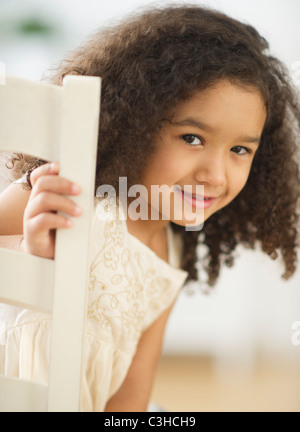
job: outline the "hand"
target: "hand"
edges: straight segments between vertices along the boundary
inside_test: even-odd
[[[32,186],[32,190],[24,213],[23,224],[24,237],[19,250],[48,259],[54,259],[55,251],[55,239],[56,229],[68,228],[72,226],[72,221],[66,216],[55,213],[59,211],[71,216],[79,216],[83,211],[70,199],[65,195],[78,195],[80,192],[80,187],[72,182],[59,176],[59,163],[47,163],[35,169],[31,174],[30,179]]]

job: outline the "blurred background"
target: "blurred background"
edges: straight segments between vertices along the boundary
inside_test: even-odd
[[[300,336],[295,333],[300,327],[300,266],[294,277],[287,282],[282,280],[283,266],[280,261],[273,261],[258,250],[252,251],[239,247],[236,252],[236,263],[232,269],[224,268],[217,286],[207,295],[199,284],[189,284],[181,294],[168,324],[164,342],[163,352],[153,389],[152,400],[170,411],[300,411]],[[7,74],[40,81],[44,72],[59,61],[66,53],[79,45],[99,27],[114,25],[125,16],[140,10],[147,6],[164,6],[170,3],[183,4],[188,2],[181,1],[113,0],[106,2],[94,0],[75,1],[69,0],[0,0],[0,62],[4,63]],[[270,43],[272,53],[281,59],[288,67],[295,83],[300,88],[300,25],[300,0],[208,0],[203,2],[194,1],[189,3],[206,5],[225,12],[233,17],[254,25]],[[0,161],[0,191],[9,184],[9,171],[5,168],[3,154]]]

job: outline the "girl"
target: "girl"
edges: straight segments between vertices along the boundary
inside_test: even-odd
[[[198,272],[207,271],[209,287],[216,283],[222,262],[231,267],[234,261],[233,253],[238,243],[253,248],[258,241],[262,249],[274,260],[281,254],[285,268],[283,276],[286,280],[294,274],[297,265],[299,181],[297,130],[300,124],[300,112],[296,94],[289,82],[287,71],[282,64],[268,53],[268,44],[253,27],[243,24],[220,13],[195,6],[178,6],[148,11],[117,26],[97,33],[81,48],[69,55],[52,75],[51,82],[60,85],[64,76],[70,74],[101,76],[103,80],[100,130],[95,191],[100,185],[109,184],[119,193],[119,177],[127,177],[127,187],[140,184],[146,187],[150,204],[147,218],[135,220],[128,218],[105,219],[95,211],[91,247],[88,316],[86,334],[81,410],[136,411],[146,410],[167,319],[179,291],[185,282],[198,280]],[[61,210],[68,216],[80,217],[80,209],[76,209],[70,197],[81,192],[71,182],[59,176],[59,166],[22,155],[14,155],[11,160],[17,177],[27,172],[28,191],[18,184],[11,185],[1,196],[1,225],[2,244],[47,258],[54,258],[55,230],[67,228],[72,220],[54,213]],[[1,372],[43,381],[47,381],[47,356],[50,318],[45,315],[3,306],[1,312],[0,343],[6,347],[2,351]],[[162,201],[155,206],[160,218],[151,220],[151,185],[175,187],[174,194],[169,193],[171,213],[168,221],[162,217]],[[204,223],[203,231],[186,230],[190,222],[184,215],[177,221],[172,210],[176,193],[192,212],[202,207]],[[204,243],[209,250],[203,262],[199,263],[197,246]],[[200,196],[196,186],[204,186],[204,194]],[[192,188],[189,194],[185,189],[186,184]],[[118,206],[126,213],[127,207]]]

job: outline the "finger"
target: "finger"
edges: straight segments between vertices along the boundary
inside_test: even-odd
[[[73,224],[71,220],[61,215],[52,213],[41,213],[29,221],[26,227],[26,235],[31,236],[43,233],[51,230],[56,229],[70,228]]]
[[[38,167],[33,170],[30,175],[30,180],[32,187],[36,183],[37,179],[45,175],[57,175],[59,172],[59,165],[58,161],[53,163],[49,162]]]
[[[61,177],[57,175],[49,175],[45,174],[39,176],[35,178],[34,185],[32,190],[31,197],[35,196],[42,192],[54,192],[58,194],[67,195],[78,195],[81,191],[80,186],[65,178]]]
[[[72,200],[65,196],[54,193],[48,192],[42,192],[32,198],[31,198],[25,210],[24,215],[24,219],[29,219],[34,217],[41,213],[48,212],[55,212],[59,211],[67,214],[71,216],[80,216],[82,213],[82,209],[75,204]]]

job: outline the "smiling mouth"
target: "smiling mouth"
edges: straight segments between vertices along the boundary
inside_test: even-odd
[[[214,197],[208,196],[204,196],[193,194],[187,193],[189,192],[182,191],[186,196],[191,197],[194,199],[205,201],[206,201],[213,199],[217,199]]]
[[[217,199],[219,197],[210,196],[206,195],[208,196],[202,195],[192,194],[180,188],[176,188],[178,191],[182,192],[185,196],[190,197],[196,200],[202,201],[206,201],[213,200]]]
[[[176,188],[179,194],[180,193],[183,200],[188,203],[191,207],[200,209],[204,209],[208,208],[214,204],[218,197],[204,196],[193,194],[186,192],[180,188]]]

